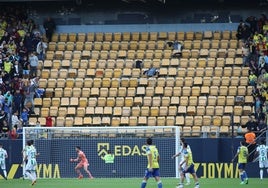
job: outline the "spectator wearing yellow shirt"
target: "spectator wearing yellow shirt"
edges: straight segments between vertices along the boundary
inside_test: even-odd
[[[261,36],[262,39],[263,37],[264,36],[256,31],[254,34],[253,39],[254,44],[257,44],[255,45],[259,44],[259,40]]]
[[[257,77],[251,70],[251,72],[249,76],[249,84],[252,86],[256,86],[257,82]]]
[[[8,47],[11,52],[14,53],[16,52],[16,49],[17,47],[14,40],[12,39],[11,39],[8,44]]]
[[[0,26],[4,31],[6,29],[7,25],[7,24],[6,20],[4,20],[0,19]]]
[[[263,32],[268,31],[268,21],[266,20],[264,25],[263,26],[262,30],[263,28]]]
[[[26,34],[25,30],[23,30],[23,27],[20,27],[17,32],[18,32],[19,36],[23,39],[24,38]]]
[[[7,71],[5,72],[10,73],[11,70],[13,65],[9,60],[6,60],[4,63],[4,71]]]

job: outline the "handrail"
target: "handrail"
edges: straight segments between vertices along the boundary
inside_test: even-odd
[[[259,139],[260,138],[264,135],[262,134],[267,134],[268,132],[268,128],[264,129],[267,131],[264,131],[259,135],[256,137],[255,141],[258,141]],[[253,151],[250,153],[249,152],[249,156],[253,154],[254,154],[255,154],[255,153],[256,151],[256,146]],[[256,159],[255,155],[254,156],[253,162],[256,162],[257,161],[257,157]],[[254,144],[252,143],[247,146],[248,147],[249,147]],[[267,144],[267,139],[266,141],[266,146]],[[256,143],[257,142],[253,143],[256,144]]]

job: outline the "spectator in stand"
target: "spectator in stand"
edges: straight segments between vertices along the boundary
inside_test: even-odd
[[[3,79],[2,90],[3,92],[7,92],[12,90],[10,82],[11,82],[11,75],[6,72],[3,72],[2,81]]]
[[[13,28],[11,34],[12,39],[13,39],[15,44],[19,44],[21,40],[21,37],[19,33],[18,32],[17,28]]]
[[[47,46],[47,44],[43,41],[42,37],[40,41],[37,45],[36,51],[38,55],[38,59],[43,61],[45,58],[45,53]]]
[[[9,52],[12,54],[16,52],[16,48],[17,48],[15,41],[14,42],[13,38],[10,38],[8,45]]]
[[[3,57],[1,51],[1,46],[0,49],[0,68],[2,71],[3,63]]]
[[[30,86],[34,87],[34,89],[37,89],[39,85],[39,79],[40,79],[37,75],[37,77],[30,79]]]
[[[41,35],[39,30],[34,30],[32,36],[32,41],[33,51],[36,51],[37,45],[40,41],[40,39]]]
[[[251,33],[255,33],[255,30],[256,32],[258,28],[257,25],[258,21],[256,17],[254,16],[250,16],[245,20],[250,26],[250,31]]]
[[[9,106],[8,99],[5,99],[5,103],[4,101],[2,108],[8,116],[9,118],[10,116],[10,111],[11,113],[10,109],[11,111],[10,107],[12,106]]]
[[[261,14],[261,16],[258,21],[258,31],[259,33],[263,33],[263,25],[265,25],[265,20],[266,22],[267,18],[265,14]]]
[[[246,43],[244,43],[242,47],[242,51],[243,61],[243,66],[248,66],[249,62],[250,54],[249,49],[249,45]]]
[[[18,61],[15,61],[12,68],[12,76],[15,77],[21,77],[22,73],[22,68]]]
[[[173,53],[173,55],[171,56],[180,57],[182,56],[183,44],[182,42],[175,41],[173,45],[173,50],[174,48]]]
[[[21,116],[22,126],[28,126],[29,120],[29,111],[25,108],[23,108],[23,110],[21,114]]]
[[[266,73],[267,71],[265,70],[268,70],[268,66],[267,66],[265,61],[264,56],[260,56],[259,58],[258,65],[258,69],[259,75],[262,75]]]
[[[252,94],[255,100],[256,97],[261,97],[261,93],[259,89],[256,87],[254,87],[252,93]]]
[[[46,117],[46,127],[52,127],[53,125],[53,121],[51,116],[47,116],[49,117]]]
[[[21,78],[19,77],[21,76],[14,76],[11,82],[12,92],[13,94],[16,90],[20,90],[22,89],[21,85],[22,87],[22,83],[23,83]]]
[[[5,32],[3,37],[1,38],[0,43],[3,44],[3,42],[8,43],[10,38],[10,37],[8,32]]]
[[[6,121],[7,119],[7,115],[4,110],[3,107],[0,112],[0,122]],[[2,124],[3,124],[4,123],[2,123]]]
[[[242,38],[243,24],[244,26],[243,20],[240,20],[240,22],[237,29],[237,35],[236,33],[237,40],[243,39]]]
[[[19,26],[17,31],[20,37],[21,37],[21,42],[23,40],[26,34],[25,29],[24,31],[23,26]]]
[[[257,131],[257,136],[256,134],[257,137],[261,135],[261,139],[266,137],[265,131],[267,130],[267,124],[265,123],[265,119],[261,119],[259,123],[258,122]]]
[[[17,54],[18,54],[20,60],[25,56],[27,56],[27,49],[22,41],[19,43],[19,45],[16,50],[17,50]]]
[[[22,65],[23,73],[23,78],[25,79],[29,78],[30,70],[30,64],[27,58],[27,56],[24,56],[23,59],[22,59],[20,64]]]
[[[5,95],[4,93],[4,96],[7,101],[7,105],[10,106],[11,106],[13,101],[13,97],[10,91],[8,91],[8,93],[7,91]]]
[[[149,77],[151,77],[158,76],[159,72],[160,71],[156,68],[149,68],[149,69],[144,71],[143,74]]]
[[[240,30],[241,36],[241,40],[245,41],[244,42],[249,39],[250,35],[251,35],[250,30],[248,25],[243,22],[242,25],[241,32]]]
[[[262,111],[262,103],[259,97],[256,97],[255,102],[255,119],[259,120],[259,116]]]
[[[13,109],[16,113],[17,112],[17,110],[20,115],[22,105],[23,103],[23,96],[20,91],[21,90],[16,90],[16,91],[13,98]]]
[[[43,26],[46,32],[46,37],[48,42],[51,42],[53,33],[54,33],[56,29],[56,25],[53,19],[49,17],[44,21]]]
[[[17,137],[18,139],[22,139],[23,137],[23,129],[22,124],[19,124],[16,131]]]
[[[17,111],[13,113],[12,118],[12,127],[19,126],[17,125],[21,124],[21,120],[20,122],[18,115],[18,111]]]
[[[251,71],[249,77],[249,85],[252,86],[256,87],[257,83],[257,76],[252,72],[254,71]]]
[[[257,131],[257,127],[258,125],[256,121],[255,122],[254,117],[249,117],[249,119],[247,123],[246,122],[245,126],[247,129],[248,130],[253,131]]]
[[[8,132],[10,129],[6,120],[2,121],[0,121],[0,133],[2,133],[2,137],[7,137],[8,136]]]
[[[24,45],[27,50],[28,53],[31,53],[33,51],[33,47],[32,38],[30,32],[27,32],[25,37],[23,41]]]
[[[258,78],[259,73],[258,75],[258,65],[256,61],[252,60],[250,60],[250,65],[249,63],[250,71],[254,73],[252,74],[255,74]]]
[[[2,94],[2,90],[0,90],[0,106],[3,106],[1,105],[5,102],[5,98]]]
[[[4,62],[4,70],[8,75],[10,73],[13,65],[11,61],[7,58],[6,58]]]
[[[24,106],[29,104],[29,102],[31,107],[30,109],[31,113],[34,112],[34,97],[39,84],[39,77],[36,77],[30,80],[28,80],[27,84],[24,89],[25,93],[24,91],[25,95]]]
[[[38,57],[37,57],[35,52],[32,52],[29,57],[30,69],[30,77],[36,77],[37,75],[37,68],[39,63],[38,61]]]

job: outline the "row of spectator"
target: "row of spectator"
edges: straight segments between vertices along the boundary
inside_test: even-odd
[[[7,137],[9,132],[13,139],[17,136],[16,132],[21,132],[23,126],[28,126],[29,115],[34,114],[34,97],[36,97],[39,83],[39,78],[37,75],[37,69],[40,61],[43,61],[47,45],[43,40],[42,34],[32,19],[29,19],[25,10],[20,7],[5,7],[5,11],[0,11],[0,137],[3,136]]]

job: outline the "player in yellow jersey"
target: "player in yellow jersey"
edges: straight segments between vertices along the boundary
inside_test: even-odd
[[[146,151],[147,158],[148,162],[147,169],[146,169],[144,178],[141,185],[141,188],[145,188],[147,183],[147,181],[150,177],[154,177],[157,183],[157,187],[160,188],[162,188],[162,183],[160,179],[159,165],[159,161],[160,157],[158,151],[158,150],[155,145],[152,145],[152,139],[150,138],[149,137],[146,141],[147,146]]]
[[[241,141],[236,154],[232,161],[232,163],[237,156],[238,156],[238,167],[240,175],[241,181],[240,185],[241,184],[248,184],[248,177],[246,172],[245,169],[247,163],[248,153],[248,148],[244,145],[246,145],[246,142],[245,141]]]
[[[183,143],[183,148],[182,152],[184,156],[184,160],[180,163],[181,175],[180,183],[178,187],[179,188],[183,188],[184,178],[185,180],[185,175],[186,173],[190,173],[193,177],[195,182],[195,188],[199,188],[199,185],[198,178],[195,171],[194,167],[193,156],[192,158],[192,153],[191,151],[186,148],[188,148],[188,144],[187,143]]]

